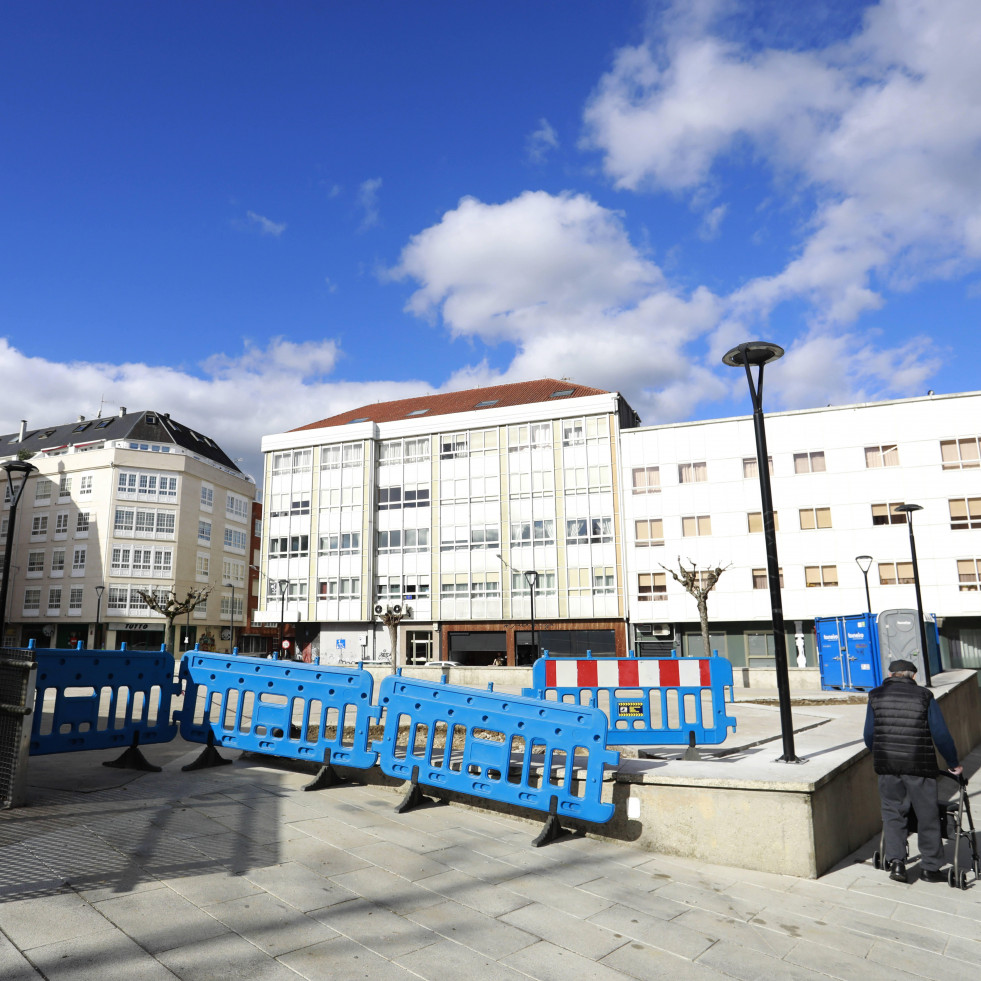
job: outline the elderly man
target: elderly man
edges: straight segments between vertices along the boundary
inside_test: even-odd
[[[920,859],[920,878],[929,882],[946,881],[946,874],[942,870],[945,860],[942,842],[936,780],[937,766],[935,747],[945,759],[951,773],[957,775],[962,772],[955,745],[932,692],[915,684],[916,665],[907,660],[897,660],[889,665],[890,677],[870,693],[864,733],[865,743],[872,752],[875,771],[878,777],[884,835],[884,862],[892,880],[908,882],[905,863],[908,812],[911,805],[917,818]]]

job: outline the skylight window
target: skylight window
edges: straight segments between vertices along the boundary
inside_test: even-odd
[[[411,411],[406,415],[410,416],[419,416],[428,412],[430,408],[424,408]]]
[[[88,422],[77,425],[71,432],[76,433],[82,432],[86,430],[90,427],[91,423]]]
[[[350,420],[348,424],[360,423],[369,421],[368,417],[362,417]]]
[[[494,399],[492,400],[488,400],[482,401],[476,404],[475,408],[489,407],[494,405],[498,403],[499,399]]]
[[[549,397],[551,398],[555,398],[568,396],[573,394],[574,389],[565,389],[553,392]]]
[[[112,422],[112,418],[111,418],[100,421],[97,425],[95,429],[99,430],[107,428]]]

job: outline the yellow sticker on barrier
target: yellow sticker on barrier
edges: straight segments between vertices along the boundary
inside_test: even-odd
[[[628,702],[618,702],[618,717],[625,718],[639,718],[643,717],[643,707],[644,703],[640,701],[632,701]]]

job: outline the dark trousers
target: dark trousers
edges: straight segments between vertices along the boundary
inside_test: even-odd
[[[918,844],[922,868],[935,871],[941,868],[945,861],[941,835],[936,779],[931,777],[880,774],[878,778],[884,834],[884,858],[887,866],[894,861],[905,861],[907,832],[907,817],[910,806],[915,813],[918,825]]]

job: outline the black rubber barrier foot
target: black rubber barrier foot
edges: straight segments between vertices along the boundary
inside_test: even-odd
[[[681,758],[686,761],[698,761],[702,759],[701,755],[695,744],[695,732],[689,732],[689,743],[688,747]]]
[[[581,837],[584,833],[562,827],[557,812],[557,798],[553,796],[550,802],[549,814],[541,831],[531,844],[535,847],[541,847],[558,840],[570,837]]]
[[[189,771],[231,764],[231,760],[221,757],[214,745],[214,740],[213,733],[209,732],[207,745],[195,761],[182,767],[182,771]]]
[[[315,791],[324,789],[344,782],[339,776],[328,760],[319,770],[313,781],[302,787],[302,791]]]
[[[422,792],[418,783],[418,767],[414,767],[410,787],[403,799],[395,809],[395,813],[403,813],[426,804],[444,805],[448,803],[445,799],[429,797]]]
[[[125,752],[115,760],[103,762],[103,766],[114,768],[130,769],[148,772],[161,772],[161,767],[149,763],[144,756],[135,741]]]

